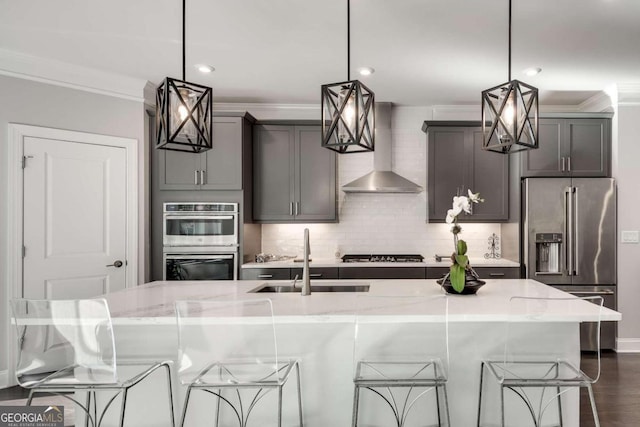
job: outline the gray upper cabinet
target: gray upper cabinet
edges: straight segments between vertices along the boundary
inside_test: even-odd
[[[473,215],[459,215],[459,222],[499,222],[508,220],[509,216],[508,204],[509,188],[509,156],[499,154],[482,150],[482,131],[478,123],[472,122],[463,126],[453,122],[425,122],[424,129],[428,135],[428,220],[433,223],[444,222],[447,210],[451,208],[453,195],[466,195],[468,189],[481,194],[486,202],[472,205]]]
[[[307,222],[337,222],[336,185],[336,153],[321,147],[321,130],[319,126],[261,124],[254,127],[254,204],[253,221],[268,223]]]
[[[244,182],[243,177],[250,165],[246,165],[245,159],[250,157],[253,118],[248,115],[239,116],[214,116],[213,131],[213,146],[211,150],[198,154],[163,150],[159,150],[158,161],[159,190],[242,190]]]
[[[611,140],[611,120],[607,118],[541,118],[539,124],[539,148],[521,153],[522,171],[522,177],[555,177],[562,176],[585,177],[605,177],[610,176]]]

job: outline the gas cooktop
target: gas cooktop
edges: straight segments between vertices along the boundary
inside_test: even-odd
[[[361,262],[396,262],[400,263],[405,262],[424,262],[424,257],[420,255],[392,254],[378,254],[356,255],[347,254],[342,257],[342,261],[346,263]]]

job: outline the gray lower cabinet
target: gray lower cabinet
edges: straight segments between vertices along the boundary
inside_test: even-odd
[[[464,126],[456,122],[426,122],[423,128],[428,134],[428,222],[433,223],[441,223],[445,221],[447,210],[451,209],[453,196],[458,195],[467,195],[468,189],[480,194],[485,201],[472,206],[472,215],[463,214],[458,217],[459,222],[502,222],[509,219],[509,156],[499,154],[482,150],[482,131],[477,122],[466,122]]]
[[[163,150],[159,150],[157,162],[159,183],[159,190],[243,190],[246,176],[250,176],[251,163],[251,147],[253,118],[246,113],[241,116],[215,116],[213,123],[213,148],[203,153],[191,153]]]
[[[302,267],[298,268],[246,268],[241,270],[241,280],[293,280],[297,276],[299,280],[302,279]],[[329,279],[339,279],[338,267],[310,267],[310,279],[318,280]]]
[[[241,280],[290,280],[290,268],[246,268],[241,270]]]
[[[426,267],[344,267],[339,269],[339,278],[342,279],[424,279],[426,276]]]
[[[481,279],[520,279],[520,267],[474,267],[474,270],[477,272]],[[427,279],[439,279],[449,272],[449,267],[427,267],[426,276]]]
[[[521,177],[557,177],[561,176],[584,177],[610,177],[611,149],[611,119],[607,118],[541,118],[539,122],[539,149],[526,151],[521,154]]]
[[[338,267],[310,267],[309,271],[310,279],[318,280],[331,279],[338,279],[339,277]],[[291,268],[290,271],[290,279],[295,279],[296,275],[300,279],[302,279],[302,268]]]
[[[255,222],[271,223],[314,222],[337,222],[336,177],[336,153],[321,147],[321,126],[310,126],[262,124],[254,126],[254,142],[253,147],[254,159],[253,218]]]

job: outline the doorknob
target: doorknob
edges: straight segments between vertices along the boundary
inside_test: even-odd
[[[107,267],[109,267],[113,266],[114,267],[119,268],[123,266],[123,262],[120,260],[116,260],[113,264],[107,265],[105,266]]]

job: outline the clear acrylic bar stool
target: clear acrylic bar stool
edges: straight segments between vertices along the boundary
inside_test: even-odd
[[[442,294],[434,297],[418,296],[358,296],[358,308],[355,324],[354,359],[354,396],[352,420],[352,427],[362,424],[371,425],[395,425],[399,427],[414,425],[429,425],[448,426],[450,421],[446,387],[449,361],[448,338],[448,298]],[[387,419],[378,411],[362,410],[364,396],[363,391],[368,391],[368,402],[378,408],[382,406],[377,402],[384,402],[391,415]],[[405,314],[399,316],[398,311]]]
[[[202,390],[216,397],[215,426],[219,425],[221,416],[221,402],[232,411],[231,417],[241,427],[247,426],[250,416],[256,405],[271,391],[277,391],[277,425],[282,426],[283,389],[292,371],[296,372],[299,426],[303,426],[303,420],[299,364],[298,360],[278,357],[272,305],[268,298],[242,301],[177,301],[176,308],[179,341],[178,376],[182,384],[187,386],[180,426],[185,425],[191,395],[194,390]],[[273,425],[260,423],[259,418],[254,425]]]
[[[73,402],[86,413],[85,425],[100,426],[107,411],[120,395],[121,399],[119,425],[124,426],[128,390],[136,385],[160,368],[165,370],[167,381],[170,424],[175,427],[169,360],[150,364],[127,364],[117,363],[114,335],[110,314],[106,300],[102,299],[78,300],[37,300],[17,299],[12,301],[13,319],[17,331],[18,353],[16,375],[17,383],[31,391],[27,401],[28,407],[36,393],[48,393],[62,396]],[[97,392],[113,392],[102,409],[98,411]],[[124,378],[120,377],[118,368],[126,365],[137,373]],[[72,395],[67,393],[86,392],[86,399],[83,405]]]
[[[507,422],[522,424],[522,413],[530,415],[530,426],[563,426],[562,398],[569,390],[584,387],[588,390],[595,426],[600,427],[592,386],[600,377],[600,322],[603,298],[599,296],[546,298],[522,297],[510,298],[508,320],[506,325],[504,355],[501,360],[484,360],[481,365],[478,411],[478,427],[486,425],[514,425]],[[579,361],[568,360],[567,355],[579,345],[578,327],[577,322],[566,321],[573,313],[580,314],[593,303],[599,306],[598,315],[593,320],[597,326],[598,345],[597,358],[597,371],[586,373],[579,368]],[[499,387],[500,419],[487,421],[483,416],[489,409],[487,399],[482,399],[490,386]],[[575,340],[566,340],[566,332],[574,330]],[[562,313],[551,327],[548,322],[553,322],[555,313]],[[516,415],[514,408],[521,410]]]

